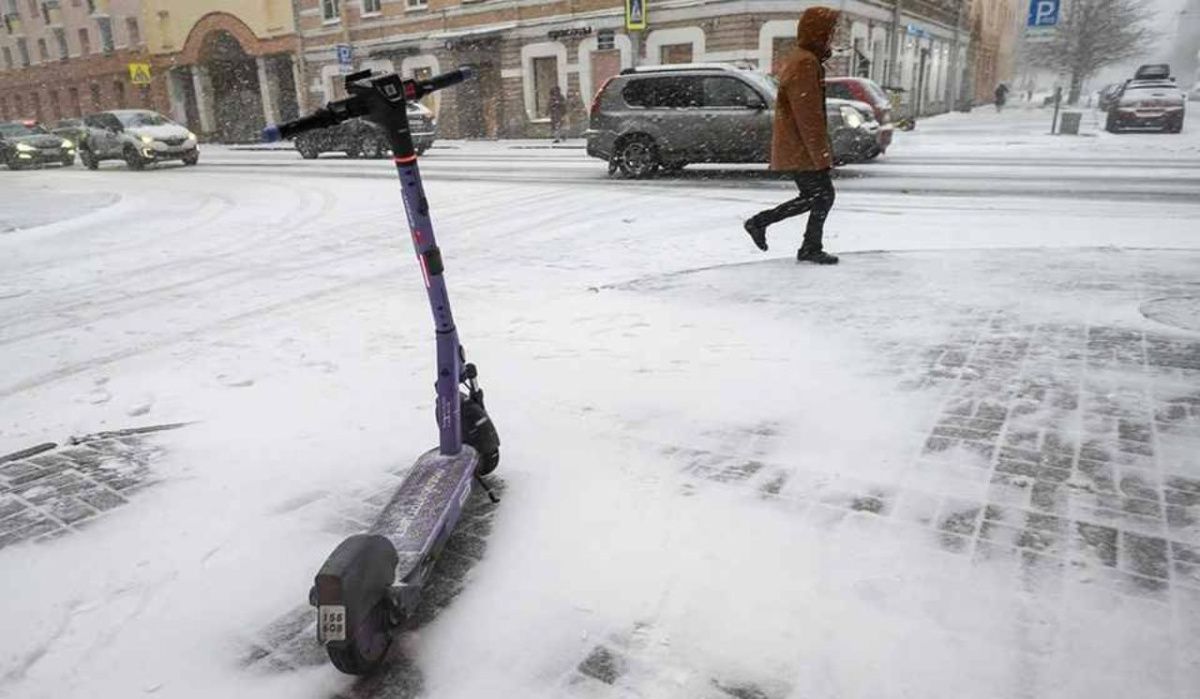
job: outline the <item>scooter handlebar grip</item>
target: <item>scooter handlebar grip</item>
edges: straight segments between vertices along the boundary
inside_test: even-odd
[[[427,93],[450,87],[475,77],[475,70],[467,66],[462,66],[455,70],[440,74],[420,82],[423,92]]]
[[[311,114],[295,120],[276,125],[269,125],[262,131],[262,139],[266,142],[272,142],[284,139],[290,139],[303,132],[319,128],[323,128],[335,125],[340,121],[336,114],[326,108],[321,108]]]

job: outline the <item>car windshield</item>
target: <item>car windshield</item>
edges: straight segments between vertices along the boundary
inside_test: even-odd
[[[40,125],[28,125],[18,122],[9,122],[0,124],[0,135],[9,136],[24,136],[42,134],[48,133]]]
[[[175,123],[160,114],[153,112],[113,112],[121,123],[125,128],[136,127],[168,125]]]

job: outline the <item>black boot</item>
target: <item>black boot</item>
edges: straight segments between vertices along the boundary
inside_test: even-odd
[[[766,229],[756,222],[756,218],[751,218],[745,222],[744,227],[754,243],[760,250],[767,251],[768,247],[765,236]]]
[[[797,262],[810,262],[820,265],[833,265],[838,264],[839,260],[837,256],[824,252],[820,247],[810,247],[806,245],[802,247],[798,250],[797,257]]]

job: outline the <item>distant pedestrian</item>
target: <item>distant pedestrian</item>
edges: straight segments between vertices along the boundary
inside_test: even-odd
[[[1006,104],[1009,88],[1004,83],[1000,83],[995,90],[995,103],[997,112],[1000,112]]]
[[[550,119],[553,142],[557,143],[563,140],[563,128],[565,120],[567,108],[566,100],[559,87],[556,85],[550,89],[548,104],[548,110]]]
[[[1027,102],[1032,102],[1033,96],[1033,90],[1028,90],[1027,93]]]
[[[757,247],[765,252],[768,248],[765,233],[771,224],[811,211],[802,244],[796,259],[820,264],[837,264],[838,258],[823,251],[824,223],[835,201],[835,192],[831,177],[833,163],[826,118],[823,62],[831,56],[830,41],[839,17],[839,11],[824,7],[813,7],[805,10],[798,24],[798,49],[790,54],[780,72],[778,93],[774,119],[771,161],[771,170],[790,172],[798,188],[799,195],[775,208],[760,212],[745,222],[744,227]]]

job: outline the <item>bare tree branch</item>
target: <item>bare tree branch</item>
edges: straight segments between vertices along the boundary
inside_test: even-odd
[[[1066,72],[1071,76],[1069,101],[1073,103],[1077,101],[1083,83],[1103,67],[1140,55],[1148,49],[1156,36],[1148,27],[1154,10],[1142,0],[1070,0],[1055,39],[1030,46],[1029,59],[1033,65]]]

